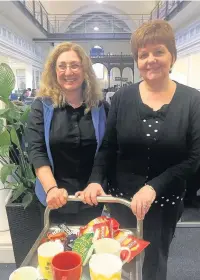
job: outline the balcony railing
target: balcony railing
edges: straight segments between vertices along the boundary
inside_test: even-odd
[[[151,20],[156,19],[168,19],[169,15],[178,8],[184,3],[185,5],[190,3],[192,1],[179,0],[171,1],[165,0],[167,1],[159,1],[159,2],[152,11],[150,15],[150,18]]]
[[[127,15],[123,14],[114,14],[112,15],[104,13],[90,13],[88,14],[76,14],[70,15],[72,14],[49,15],[48,19],[51,27],[50,33],[98,33],[131,33],[131,30],[140,25],[145,21],[149,21],[149,15],[147,14],[140,15],[132,14]]]
[[[64,14],[56,15],[48,14],[40,1],[36,0],[20,0],[15,2],[17,2],[31,14],[37,22],[46,32],[50,34],[59,33],[101,33],[130,33],[135,27],[140,25],[144,22],[153,19],[168,19],[169,15],[179,7],[183,4],[183,2],[189,3],[191,1],[160,1],[153,10],[150,14],[145,14],[133,15],[121,14],[109,15],[104,13],[76,14]],[[99,25],[95,26],[95,21]],[[95,30],[94,27],[100,28]]]

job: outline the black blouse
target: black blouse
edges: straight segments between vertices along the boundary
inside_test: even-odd
[[[110,193],[130,198],[142,187],[146,184],[152,185],[157,193],[157,199],[155,203],[159,202],[162,207],[164,199],[166,203],[175,204],[175,199],[181,199],[185,190],[185,181],[192,173],[196,171],[200,164],[200,93],[194,89],[177,83],[177,88],[173,98],[169,105],[165,105],[159,110],[155,112],[149,107],[142,103],[139,91],[139,83],[118,91],[113,98],[109,114],[106,132],[103,143],[95,160],[93,170],[89,181],[101,183],[110,165],[113,158],[116,158],[116,172],[112,172],[110,184]]]
[[[50,130],[50,147],[54,163],[54,176],[57,182],[58,186],[66,188],[69,194],[73,194],[77,191],[86,187],[92,168],[97,146],[94,127],[92,120],[91,112],[84,114],[85,104],[75,109],[69,105],[62,108],[55,108]],[[44,137],[43,107],[40,99],[36,99],[32,105],[32,107],[29,119],[27,133],[29,149],[29,158],[35,169],[45,165],[50,166],[50,163],[47,155]],[[108,104],[104,103],[106,113],[108,113]]]

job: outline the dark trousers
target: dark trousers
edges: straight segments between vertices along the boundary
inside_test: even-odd
[[[187,183],[187,187],[185,199],[187,200],[191,200],[195,198],[196,198],[197,194],[197,192],[200,188],[200,169],[198,169],[198,171],[192,176],[191,177],[191,178],[187,180],[186,185]]]
[[[161,207],[160,204],[153,204],[150,209],[145,218],[144,223],[144,240],[150,241],[151,244],[145,249],[145,254],[143,268],[143,280],[167,280],[167,264],[169,249],[172,240],[175,232],[176,225],[182,213],[183,209],[183,205],[182,201],[176,201],[175,205],[165,203],[164,207]],[[121,228],[136,228],[136,219],[131,210],[126,207],[122,205],[113,204],[108,206],[112,217],[118,220]]]

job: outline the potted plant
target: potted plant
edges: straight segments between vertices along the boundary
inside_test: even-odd
[[[15,77],[11,68],[6,64],[2,63],[0,66],[0,101],[4,103],[4,108],[0,110],[0,162],[1,166],[0,175],[0,179],[3,185],[2,191],[6,189],[11,190],[10,198],[6,206],[6,208],[15,258],[16,265],[19,266],[32,246],[39,234],[42,226],[41,223],[39,204],[34,193],[34,188],[35,176],[33,172],[32,167],[28,160],[26,139],[25,138],[25,133],[28,115],[30,110],[30,106],[25,106],[13,103],[9,100],[9,96],[15,85]]]

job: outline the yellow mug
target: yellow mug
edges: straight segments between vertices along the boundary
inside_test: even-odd
[[[89,262],[90,275],[91,279],[92,280],[121,280],[122,267],[124,263],[124,262],[121,261],[120,257],[116,256],[116,255],[104,253],[100,254],[93,254]]]
[[[40,245],[40,247],[38,249],[38,261],[40,272],[43,277],[44,278],[48,280],[52,280],[53,278],[51,265],[53,257],[59,253],[60,253],[64,251],[64,248],[61,242],[59,241],[50,241]]]

